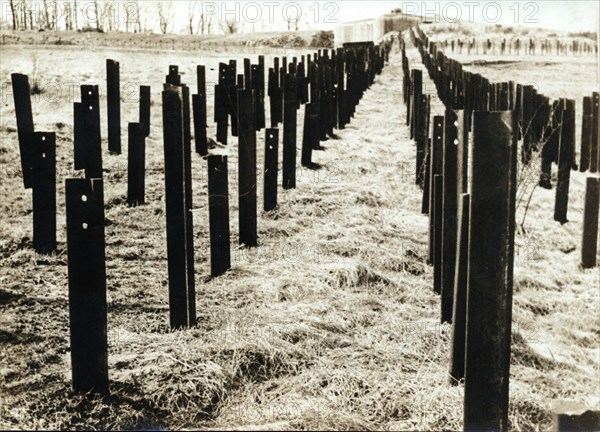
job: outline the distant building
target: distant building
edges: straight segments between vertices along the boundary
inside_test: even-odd
[[[365,42],[377,42],[386,34],[390,32],[401,32],[421,22],[421,18],[419,16],[404,14],[399,7],[389,13],[373,19],[362,20],[340,24],[334,28],[335,46],[340,48],[344,43]]]

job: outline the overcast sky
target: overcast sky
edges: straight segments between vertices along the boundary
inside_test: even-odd
[[[291,1],[197,1],[194,4],[218,20],[235,17],[244,31],[281,30],[286,29],[284,16],[293,17],[302,9],[301,28],[333,29],[337,23],[373,18],[400,7],[404,12],[419,15],[425,15],[431,19],[435,14],[444,22],[455,22],[458,17],[465,21],[485,22],[493,24],[535,26],[565,31],[599,31],[599,0],[559,1],[449,1],[445,0],[435,1],[342,0],[334,1],[301,0]],[[185,33],[190,1],[184,0],[172,0],[172,31]],[[157,5],[159,1],[141,0],[144,18],[147,27],[158,33]],[[125,9],[133,3],[129,0],[116,0],[121,22],[125,20]],[[79,0],[77,4],[91,16],[93,12],[94,0]],[[2,6],[1,12],[3,21],[10,21],[9,0],[1,0]],[[42,0],[33,0],[32,4],[36,5],[39,11],[43,4]],[[100,8],[104,6],[104,0],[99,0]]]
[[[205,9],[216,7],[215,16],[238,13],[246,26],[251,26],[257,15],[269,22],[272,14],[276,26],[281,24],[283,15],[294,16],[296,9],[295,4],[301,5],[303,12],[303,21],[309,21],[310,27],[332,29],[337,23],[377,17],[396,8],[401,8],[404,12],[425,15],[437,14],[443,21],[452,22],[459,16],[462,20],[513,25],[535,26],[567,31],[597,31],[599,20],[599,0],[559,1],[446,1],[417,1],[361,0],[322,1],[308,0],[286,1],[267,1],[222,1],[206,2]],[[187,1],[176,0],[177,15],[187,16]],[[255,28],[260,26],[256,23]]]
[[[599,0],[585,1],[469,1],[406,1],[402,2],[394,1],[363,1],[346,0],[337,2],[340,6],[339,16],[341,20],[353,20],[380,15],[396,7],[401,7],[406,13],[416,9],[416,14],[425,14],[437,11],[442,19],[452,22],[460,12],[462,20],[472,19],[479,22],[495,22],[506,25],[522,24],[528,26],[536,26],[568,31],[590,30],[594,31],[598,29],[599,15]]]

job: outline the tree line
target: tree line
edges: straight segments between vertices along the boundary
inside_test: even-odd
[[[151,33],[156,30],[163,34],[182,32],[192,35],[227,34],[249,31],[274,30],[272,24],[276,24],[275,30],[297,31],[309,26],[308,13],[293,13],[283,17],[276,23],[265,22],[264,18],[260,23],[249,23],[239,17],[228,14],[221,15],[207,12],[201,1],[195,0],[188,1],[185,12],[181,6],[185,2],[178,2],[180,6],[175,6],[173,0],[150,1],[128,0],[67,0],[63,1],[53,0],[8,0],[8,11],[4,6],[2,16],[4,26],[8,26],[15,30],[53,30],[110,32],[121,31],[135,33]]]

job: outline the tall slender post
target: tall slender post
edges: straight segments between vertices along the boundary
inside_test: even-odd
[[[32,188],[34,183],[34,174],[33,170],[34,152],[33,139],[34,127],[31,102],[29,81],[27,75],[13,73],[11,75],[13,95],[16,115],[17,129],[21,159],[24,187],[26,188]]]
[[[531,159],[533,149],[535,145],[534,122],[534,118],[536,114],[535,109],[535,100],[536,92],[534,86],[530,85],[526,85],[522,87],[522,123],[523,133],[522,162],[528,164]]]
[[[228,69],[223,71],[224,75],[220,83],[220,84],[225,86],[227,98],[227,107],[226,107],[231,123],[231,135],[238,138],[238,122],[239,124],[237,109],[238,100],[237,99],[238,95],[237,93],[238,89],[244,88],[242,83],[241,88],[236,80],[237,78],[237,64],[236,60],[230,60],[229,63]]]
[[[305,63],[301,62],[298,66],[298,99],[300,104],[305,104],[309,101],[308,84],[309,82],[306,76]]]
[[[192,182],[191,147],[191,129],[190,106],[190,95],[188,86],[182,83],[181,87],[183,100],[183,116],[184,138],[183,145],[184,189],[185,244],[186,260],[186,281],[187,291],[188,325],[192,326],[196,324],[196,309],[195,286],[194,252],[193,215],[192,211],[193,207]]]
[[[195,150],[199,155],[204,156],[208,155],[207,125],[206,118],[206,98],[205,94],[198,94],[196,95],[192,95],[192,102],[194,121],[195,143]]]
[[[459,117],[462,122],[462,111],[446,110],[443,153],[443,209],[442,242],[441,307],[441,323],[452,322],[452,309],[455,266],[456,262],[457,228],[457,196],[458,175],[457,171],[458,165],[458,148],[462,146],[462,137],[459,137]]]
[[[35,169],[35,176],[33,190],[33,242],[34,248],[38,253],[47,254],[56,250],[56,137],[55,133],[42,132],[34,132],[33,137],[34,158],[33,165]]]
[[[414,84],[412,80],[413,75],[409,73],[407,76],[406,89],[405,88],[406,96],[406,106],[407,110],[406,115],[406,124],[410,129],[412,115],[413,105],[412,89]]]
[[[230,269],[230,243],[229,210],[228,173],[227,156],[219,155],[209,155],[207,158],[208,170],[208,190],[210,237],[211,253],[211,276],[218,277]]]
[[[592,268],[597,265],[596,260],[597,250],[598,228],[600,193],[600,178],[591,176],[586,179],[585,201],[584,206],[583,229],[582,239],[581,262],[582,269]]]
[[[137,123],[129,123],[128,128],[128,180],[127,203],[131,206],[142,205],[145,201],[145,148],[144,125]]]
[[[301,165],[309,168],[313,168],[312,157],[312,153],[315,143],[318,139],[315,128],[318,124],[318,120],[314,111],[314,105],[308,102],[305,106],[305,110],[302,141],[301,158]]]
[[[252,79],[255,89],[256,105],[257,109],[256,118],[256,130],[260,130],[266,127],[265,104],[265,60],[263,55],[259,55],[258,60],[259,62],[255,71],[252,72]]]
[[[515,215],[517,147],[515,118],[512,111],[474,112],[473,122],[472,183],[470,212],[466,350],[464,405],[464,427],[465,431],[484,430],[508,430],[508,396],[511,332]]]
[[[196,71],[197,87],[197,94],[206,93],[206,73],[205,69],[206,69],[204,65],[197,65]],[[230,67],[231,69],[231,64]],[[235,76],[234,79],[235,81]]]
[[[429,207],[429,203],[431,192],[431,185],[430,181],[431,173],[431,159],[430,155],[431,153],[432,139],[428,137],[427,144],[425,149],[424,162],[424,172],[423,189],[421,209],[421,214],[429,214],[430,210]]]
[[[320,116],[321,108],[321,96],[320,92],[321,82],[319,65],[316,61],[311,64],[312,71],[311,73],[310,96],[311,109],[315,119],[311,124],[311,133],[313,137],[312,142],[313,146],[312,149],[316,150],[320,149],[320,133],[321,125],[320,127],[321,120]]]
[[[444,122],[444,116],[434,116],[433,123],[433,133],[430,157],[430,184],[429,207],[429,263],[434,263],[434,254],[435,248],[434,244],[436,224],[435,205],[435,198],[434,183],[435,175],[441,175],[443,170],[443,144]],[[441,245],[438,245],[438,249],[441,249]]]
[[[120,77],[119,62],[107,58],[106,62],[107,84],[107,109],[108,131],[108,149],[113,154],[121,154],[121,124],[120,85]]]
[[[451,384],[457,384],[464,376],[465,354],[466,318],[467,307],[468,253],[468,237],[470,205],[470,196],[466,193],[462,193],[459,201],[458,216],[457,249],[456,266],[454,284],[454,296],[452,321],[453,325],[452,330],[452,340],[450,364],[450,372]]]
[[[85,124],[85,113],[83,104],[79,102],[74,102],[74,119],[73,135],[74,157],[74,170],[81,170],[85,169],[86,163],[84,139],[85,141],[85,134],[84,130]]]
[[[265,133],[264,170],[264,194],[264,211],[272,211],[277,205],[277,191],[278,167],[279,129],[275,128],[268,128]]]
[[[428,138],[428,130],[429,100],[429,96],[425,95],[421,95],[418,101],[415,101],[415,122],[414,126],[415,130],[416,154],[416,184],[423,188],[425,166],[424,162],[426,150],[426,141]]]
[[[561,122],[562,114],[562,102],[554,100],[548,114],[548,132],[545,134],[546,138],[544,145],[541,152],[541,168],[539,186],[548,189],[552,188],[551,182],[552,164],[554,162],[558,163],[558,155],[560,139],[562,132],[562,126]]]
[[[90,392],[108,395],[108,361],[106,279],[103,192],[103,184],[101,179],[66,179],[66,203],[70,332],[73,390],[78,393],[86,393]]]
[[[236,83],[237,75],[237,61],[233,59],[229,59],[229,76],[227,81],[230,86],[235,86],[237,87]],[[237,105],[231,107],[236,110]]]
[[[188,183],[190,176],[189,148],[186,141],[184,123],[184,89],[180,86],[172,86],[167,84],[162,94],[163,102],[163,118],[165,162],[165,177],[168,261],[170,317],[171,328],[187,327],[195,324],[195,295],[192,234],[191,187]]]
[[[141,126],[144,137],[148,137],[150,133],[151,93],[151,86],[140,86],[140,95],[139,118],[139,122]]]
[[[345,111],[345,53],[343,48],[338,48],[336,57],[337,61],[337,87],[336,91],[338,108],[337,106],[337,121],[338,129],[342,129],[346,126],[344,125]],[[310,66],[306,69],[310,72]]]
[[[279,85],[279,74],[273,69],[269,69],[269,74],[268,95],[270,99],[270,111],[271,127],[275,129],[282,120],[282,93],[281,89]]]
[[[254,103],[255,90],[250,89],[238,90],[239,139],[239,158],[238,156],[239,170],[239,243],[251,247],[257,246],[257,189],[256,166],[256,139]]]
[[[592,130],[593,121],[592,117],[593,113],[592,97],[583,97],[583,104],[582,123],[581,134],[580,162],[579,167],[581,172],[585,172],[590,168],[591,156]]]
[[[102,163],[101,135],[100,118],[99,90],[97,85],[81,85],[81,106],[83,121],[83,125],[80,131],[84,132],[79,142],[84,148],[83,152],[85,159],[85,174],[86,178],[102,178],[103,174]]]
[[[184,140],[185,152],[191,152],[191,116],[190,95],[189,88],[186,84],[181,84],[182,93],[183,101],[183,114]],[[191,160],[188,156],[184,161]]]
[[[198,92],[196,95],[192,95],[192,102],[195,144],[195,151],[202,156],[206,156],[208,154],[207,139],[207,100],[206,85],[205,66],[199,65],[197,67],[197,84]]]
[[[415,139],[417,116],[419,112],[422,92],[422,71],[414,68],[411,72],[411,95],[410,95],[412,103],[411,104],[410,127],[410,137]]]
[[[433,191],[433,197],[434,195],[433,205],[434,228],[433,235],[433,265],[434,269],[433,280],[433,288],[435,293],[441,294],[442,258],[442,242],[443,202],[443,175],[439,174],[434,174]]]
[[[600,115],[600,95],[598,92],[594,92],[592,96],[592,139],[590,155],[590,172],[595,173],[600,171],[600,133],[599,129]]]
[[[223,63],[219,63],[219,70],[218,83],[215,87],[214,110],[214,120],[217,124],[217,141],[223,145],[227,145],[228,133],[229,114],[232,110],[230,107],[229,79],[230,73],[228,64]]]
[[[283,164],[282,168],[283,184],[283,189],[292,189],[296,187],[296,152],[297,112],[297,101],[296,80],[293,75],[288,75],[285,80],[284,87],[284,121],[283,144]]]
[[[221,84],[215,85],[214,112],[214,120],[217,124],[217,133],[216,137],[218,142],[224,145],[227,145],[228,131],[228,123],[227,100],[227,92],[225,86]]]
[[[574,157],[575,131],[575,104],[574,100],[566,99],[561,99],[560,108],[561,106],[561,129],[560,142],[558,154],[558,171],[554,215],[554,220],[563,224],[567,222],[568,201],[568,197],[570,182],[570,173],[572,168]]]

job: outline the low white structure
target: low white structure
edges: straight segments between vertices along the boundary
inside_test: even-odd
[[[345,23],[339,25],[334,28],[335,47],[341,46],[345,43],[356,42],[369,42],[367,41],[377,42],[386,34],[393,31],[404,31],[412,26],[421,22],[421,17],[397,12],[384,15],[376,18]]]

